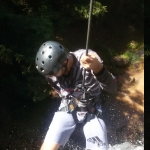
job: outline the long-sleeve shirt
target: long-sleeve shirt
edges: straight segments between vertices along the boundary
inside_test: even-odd
[[[83,92],[76,90],[77,91],[73,90],[80,84],[82,84],[83,78],[83,68],[80,63],[80,60],[83,55],[85,55],[86,50],[85,49],[81,49],[74,52],[70,52],[70,53],[74,58],[74,62],[72,67],[68,75],[64,75],[60,77],[51,76],[46,76],[46,78],[50,85],[58,92],[60,97],[65,97],[70,94],[79,99],[81,97],[82,93]],[[112,94],[115,94],[117,90],[116,82],[113,75],[109,72],[108,72],[107,68],[104,67],[101,72],[97,75],[94,75],[93,71],[91,70],[86,70],[85,73],[85,84],[84,84],[87,89],[88,97],[89,99],[100,95],[102,90],[104,90]],[[97,55],[97,53],[91,50],[89,50],[89,53],[94,53],[101,64],[102,62],[101,58]]]

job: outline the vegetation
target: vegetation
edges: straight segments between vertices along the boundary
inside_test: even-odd
[[[80,1],[80,0],[73,1],[59,0],[56,1],[48,0],[37,1],[33,0],[28,1],[26,0],[2,0],[0,7],[0,50],[1,74],[0,73],[1,80],[1,100],[6,99],[9,101],[14,100],[19,97],[20,101],[39,101],[45,99],[49,92],[50,88],[43,77],[36,71],[34,63],[36,53],[39,47],[44,41],[51,40],[56,40],[62,43],[72,51],[81,48],[85,48],[85,43],[86,37],[89,6],[89,1],[85,0]],[[109,58],[116,54],[122,54],[123,57],[127,57],[130,59],[135,60],[136,56],[133,50],[137,48],[143,43],[143,1],[136,0],[134,1],[125,0],[121,1],[116,0],[111,2],[107,0],[94,0],[91,31],[89,46],[91,48],[98,52],[103,58],[107,62]],[[150,54],[147,50],[146,55]]]

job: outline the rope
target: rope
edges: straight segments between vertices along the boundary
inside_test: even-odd
[[[90,8],[89,12],[88,25],[87,34],[86,47],[86,57],[88,54],[88,50],[89,38],[90,32],[91,22],[91,18],[93,7],[93,0],[90,0]],[[84,68],[83,77],[82,86],[84,89],[85,79],[85,71],[86,71]],[[84,90],[83,99],[85,99],[85,92]]]
[[[89,13],[88,26],[87,34],[86,47],[86,55],[88,55],[88,48],[89,38],[90,32],[91,22],[91,18],[93,6],[93,0],[90,0],[90,8]]]

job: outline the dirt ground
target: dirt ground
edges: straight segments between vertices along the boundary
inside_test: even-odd
[[[104,103],[103,110],[104,121],[105,121],[108,131],[108,139],[110,144],[114,144],[120,142],[128,141],[134,144],[142,145],[144,141],[144,62],[142,58],[141,60],[136,62],[126,69],[122,74],[117,76],[118,87],[118,91],[116,95],[114,97],[110,96],[106,96],[106,102]]]

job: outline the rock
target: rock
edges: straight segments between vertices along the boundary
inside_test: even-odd
[[[126,58],[124,58],[120,56],[114,56],[111,61],[114,65],[119,66],[124,66],[128,65],[130,61]]]
[[[136,82],[135,81],[135,78],[132,76],[129,77],[129,82],[132,83]]]

